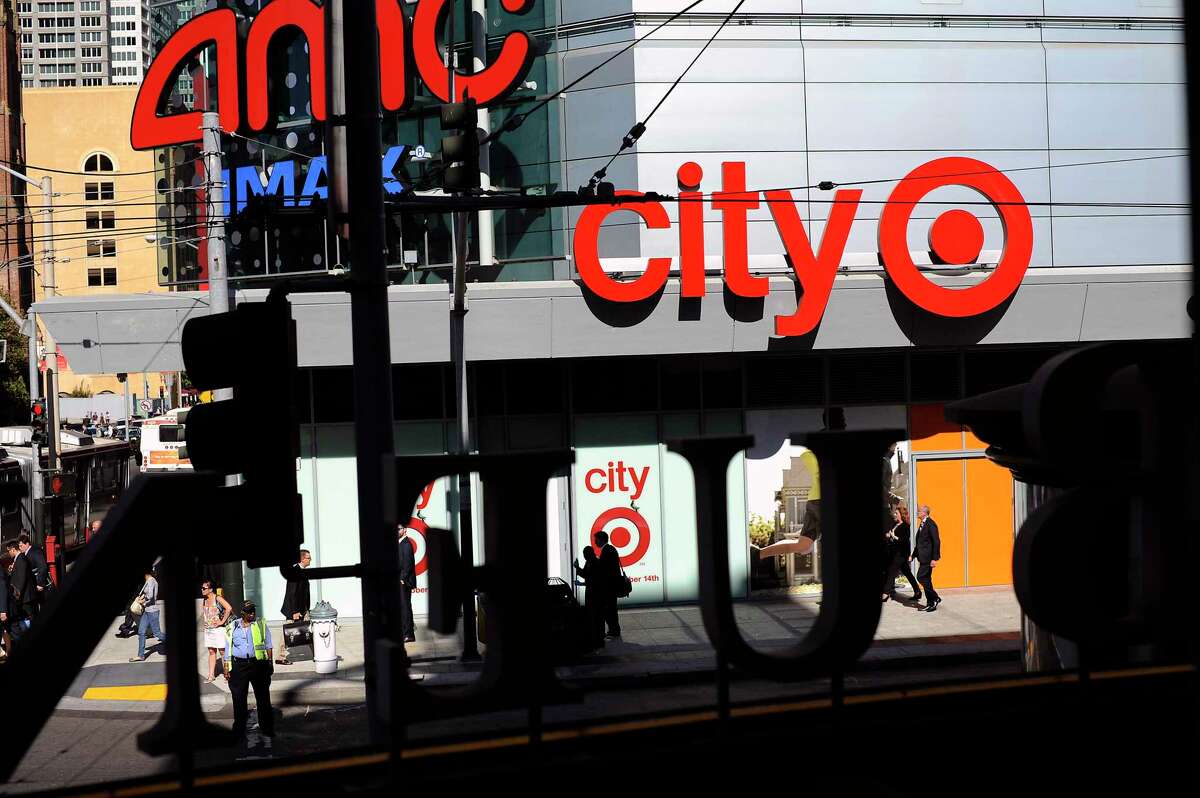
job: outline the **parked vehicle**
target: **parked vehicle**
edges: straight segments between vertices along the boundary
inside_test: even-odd
[[[140,433],[138,449],[140,453],[139,467],[142,472],[167,472],[192,468],[190,461],[179,457],[179,449],[184,446],[184,424],[188,410],[184,408],[177,408],[157,417],[134,421]]]

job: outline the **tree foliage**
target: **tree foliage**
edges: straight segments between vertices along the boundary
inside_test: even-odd
[[[751,515],[748,527],[750,542],[755,545],[761,548],[771,544],[774,533],[774,528],[772,523],[759,514],[755,513]]]
[[[0,312],[0,337],[7,341],[7,354],[5,362],[0,364],[0,426],[29,424],[29,404],[30,398],[27,384],[28,366],[28,340],[20,331],[18,325],[4,313]]]

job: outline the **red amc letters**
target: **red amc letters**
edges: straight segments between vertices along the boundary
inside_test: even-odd
[[[879,250],[890,278],[914,304],[945,317],[973,317],[1001,305],[1016,291],[1031,261],[1033,243],[1032,220],[1021,193],[1005,175],[980,160],[949,156],[921,165],[900,181],[884,206],[879,227]],[[862,190],[837,190],[819,248],[814,252],[791,191],[747,192],[745,163],[727,161],[722,168],[723,188],[712,196],[711,207],[722,214],[725,280],[731,292],[749,299],[768,295],[769,279],[748,273],[747,214],[765,200],[803,291],[795,314],[775,318],[775,333],[780,336],[801,336],[815,329],[823,316],[857,211]],[[963,185],[976,190],[992,203],[1000,215],[1006,235],[1005,253],[993,273],[984,281],[967,289],[946,288],[932,283],[916,267],[909,252],[907,228],[916,205],[930,190],[947,185]],[[659,201],[588,206],[582,213],[575,230],[574,255],[581,280],[598,296],[616,302],[635,302],[652,297],[663,288],[673,263],[670,257],[650,257],[643,274],[630,282],[617,281],[603,271],[598,253],[599,229],[609,214],[622,210],[638,214],[650,229],[668,229],[672,224],[664,206]],[[679,238],[681,297],[696,298],[705,294],[704,195],[697,190],[704,174],[696,163],[686,163],[679,170]],[[946,264],[969,264],[977,258],[983,246],[983,229],[977,218],[962,210],[947,211],[930,227],[930,249]],[[640,192],[618,191],[616,196],[641,196]]]
[[[227,7],[206,12],[187,22],[169,38],[147,72],[136,101],[131,127],[131,147],[141,150],[201,140],[201,110],[160,117],[157,111],[180,69],[198,52],[215,45],[217,57],[217,108],[222,128],[230,133],[244,127],[256,132],[268,126],[268,47],[276,35],[286,27],[300,30],[308,43],[312,117],[318,121],[326,119],[326,60],[324,8],[308,0],[273,0],[255,18],[241,41],[236,13]],[[399,0],[375,0],[380,48],[381,105],[388,111],[402,110],[410,104],[409,60],[430,91],[443,101],[449,101],[449,79],[437,42],[443,19],[451,7],[448,0],[420,0],[413,15],[411,32]],[[532,40],[522,31],[507,34],[499,52],[486,69],[474,74],[457,74],[455,82],[455,101],[469,95],[483,106],[509,94],[525,76],[533,57]],[[533,7],[535,0],[500,0],[507,13],[523,14]],[[239,74],[245,75],[245,98],[239,95]]]

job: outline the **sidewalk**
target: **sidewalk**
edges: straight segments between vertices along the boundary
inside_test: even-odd
[[[925,613],[895,602],[885,603],[875,645],[862,657],[861,669],[912,660],[952,663],[962,658],[1014,658],[1019,655],[1019,607],[1010,588],[976,588],[943,591],[944,602],[936,613]],[[621,612],[622,639],[609,642],[604,649],[556,670],[563,681],[614,684],[628,680],[698,677],[716,667],[697,605],[629,609]],[[59,709],[117,712],[158,712],[165,694],[165,658],[157,653],[141,664],[126,661],[136,650],[136,638],[118,639],[109,634],[97,648]],[[364,654],[360,619],[343,619],[337,635],[338,673],[318,676],[311,661],[276,667],[271,694],[287,704],[348,704],[364,700],[363,673]],[[779,600],[744,602],[734,608],[745,638],[766,652],[796,643],[813,624],[819,610],[816,595]],[[411,674],[429,687],[459,685],[475,680],[480,664],[458,662],[461,645],[458,635],[433,636],[418,618],[417,643],[406,646],[413,663]],[[222,678],[211,684],[201,682],[202,706],[207,713],[221,711],[228,703],[228,689]],[[199,672],[207,673],[207,652],[198,633]],[[271,624],[275,640],[280,636],[281,621]]]

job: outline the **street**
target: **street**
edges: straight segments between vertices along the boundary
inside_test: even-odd
[[[171,772],[176,766],[170,758],[154,759],[137,750],[137,735],[155,724],[162,705],[163,658],[157,654],[144,664],[123,662],[133,641],[108,637],[96,652],[4,791],[10,793],[65,787]],[[633,609],[622,613],[623,639],[558,671],[567,686],[580,688],[575,701],[545,708],[546,726],[713,707],[716,699],[712,656],[695,606]],[[956,680],[1014,675],[1020,672],[1015,601],[1010,590],[947,591],[947,604],[934,616],[891,601],[885,606],[875,645],[844,681],[848,692],[918,684],[942,684]],[[280,716],[274,756],[287,757],[350,749],[368,744],[362,686],[362,651],[357,622],[347,619],[338,640],[343,659],[335,677],[316,677],[310,661],[277,667],[271,695]],[[818,608],[814,598],[738,604],[744,634],[765,650],[777,649],[810,626]],[[419,623],[419,642],[409,648],[414,660],[413,677],[434,691],[451,689],[475,679],[478,667],[457,662],[458,637],[430,637]],[[413,743],[445,736],[519,730],[528,722],[524,710],[455,717],[420,723],[409,729]],[[734,674],[730,696],[735,703],[827,695],[831,685],[827,678],[781,685]],[[220,679],[212,685],[202,683],[202,706],[208,721],[229,728],[233,718],[226,685]],[[197,767],[238,767],[239,750],[232,748],[197,753]]]

